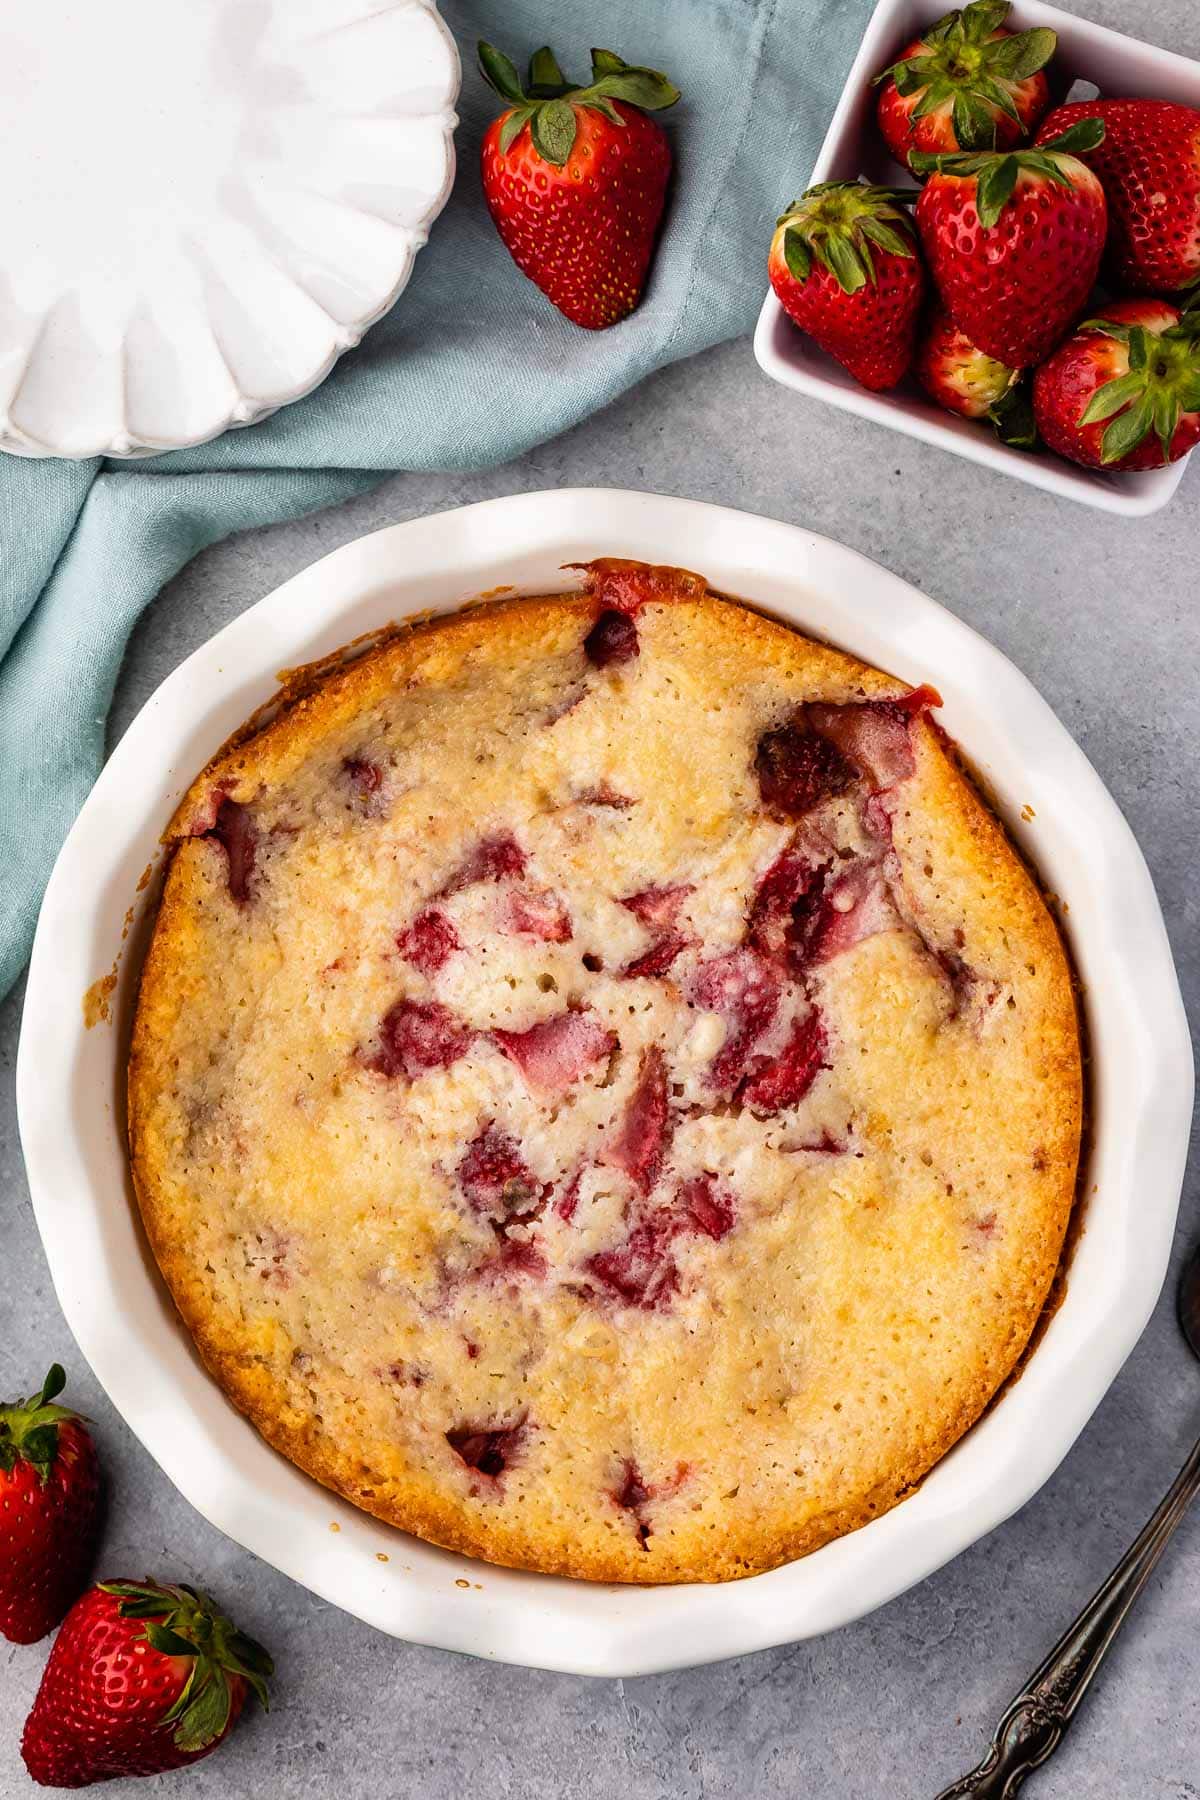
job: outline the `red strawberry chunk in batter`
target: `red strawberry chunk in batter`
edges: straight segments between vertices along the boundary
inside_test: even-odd
[[[726,1023],[726,1039],[710,1066],[709,1079],[716,1088],[731,1095],[745,1071],[754,1046],[772,1023],[779,1005],[780,979],[772,965],[752,948],[744,945],[698,967],[689,992],[693,1002],[706,1010],[720,1014]]]
[[[761,1114],[775,1113],[798,1104],[806,1096],[822,1069],[826,1067],[827,1039],[820,1013],[815,1008],[804,1017],[795,1021],[783,1048],[773,1059],[756,1067],[739,1091],[739,1098],[754,1111]]]
[[[528,862],[525,853],[511,834],[504,833],[482,839],[441,891],[444,896],[450,896],[474,884],[484,882],[498,882],[509,877],[518,877],[524,874]]]
[[[619,903],[631,912],[646,927],[671,927],[675,925],[682,902],[695,890],[691,884],[679,884],[670,886],[652,886],[621,899]]]
[[[498,1426],[480,1426],[465,1424],[445,1432],[446,1441],[466,1466],[492,1480],[497,1480],[519,1459],[528,1429],[526,1416],[522,1416],[511,1424]]]
[[[856,770],[831,740],[807,726],[801,717],[786,725],[763,733],[758,742],[755,759],[755,770],[763,803],[770,813],[786,819],[799,819],[830,798],[842,794],[853,784]]]
[[[667,1215],[658,1214],[635,1225],[620,1248],[593,1254],[585,1264],[586,1270],[611,1296],[628,1305],[651,1309],[667,1299],[678,1288],[679,1272],[669,1250],[674,1231]]]
[[[246,807],[222,793],[217,804],[212,824],[196,834],[208,837],[219,844],[227,859],[227,884],[230,895],[239,905],[247,903],[251,898],[257,851],[258,833],[251,814]]]
[[[695,941],[678,933],[668,932],[654,941],[646,951],[634,958],[620,970],[621,976],[627,978],[648,978],[665,976],[680,953]]]
[[[367,1066],[388,1077],[404,1076],[411,1080],[430,1070],[447,1067],[467,1052],[473,1035],[470,1029],[447,1008],[439,1003],[402,1000],[388,1012],[379,1028],[380,1049]]]
[[[492,1035],[500,1050],[518,1066],[530,1088],[549,1097],[563,1092],[616,1046],[616,1036],[590,1012],[570,1009],[523,1032],[496,1030]]]
[[[346,758],[343,763],[343,770],[352,786],[362,795],[372,795],[380,789],[383,778],[382,768],[376,763],[366,758]]]
[[[542,1251],[532,1242],[506,1236],[502,1228],[497,1228],[501,1243],[500,1253],[482,1265],[477,1274],[485,1281],[495,1282],[518,1277],[527,1277],[540,1280],[548,1274],[548,1264]]]
[[[630,1305],[648,1309],[663,1306],[678,1289],[681,1276],[671,1247],[681,1236],[698,1235],[720,1242],[734,1227],[737,1215],[736,1202],[710,1171],[681,1182],[670,1201],[637,1218],[622,1245],[590,1256],[584,1268],[609,1296]]]
[[[594,600],[600,605],[635,614],[649,603],[665,603],[703,597],[706,591],[705,579],[694,572],[671,566],[650,565],[619,558],[599,558],[587,563],[566,565],[585,571],[586,585]]]
[[[427,909],[416,917],[411,925],[397,937],[397,944],[402,956],[420,972],[428,977],[438,972],[454,953],[462,949],[463,945],[451,921],[441,912],[435,909]]]
[[[623,1170],[644,1194],[654,1186],[661,1170],[670,1134],[670,1124],[665,1061],[661,1050],[655,1045],[643,1052],[637,1080],[616,1137],[601,1153],[600,1162]]]
[[[506,934],[532,937],[542,941],[559,943],[569,941],[572,936],[572,924],[569,913],[560,898],[549,890],[516,890],[505,897],[500,916],[500,927]]]
[[[643,1549],[648,1549],[648,1540],[652,1534],[652,1527],[647,1514],[651,1503],[657,1499],[667,1499],[676,1494],[689,1475],[688,1465],[680,1464],[670,1478],[651,1484],[645,1478],[635,1460],[629,1457],[623,1464],[618,1484],[612,1491],[612,1499],[618,1508],[632,1515],[638,1540]]]
[[[681,1183],[675,1201],[679,1220],[676,1229],[683,1231],[692,1229],[716,1241],[723,1239],[732,1229],[736,1221],[736,1204],[732,1195],[722,1189],[716,1176],[709,1171]]]
[[[751,943],[763,954],[800,968],[805,961],[808,943],[823,913],[823,899],[829,864],[812,862],[807,854],[792,844],[785,849],[767,871],[758,887],[749,916],[749,935]]]
[[[835,747],[868,780],[875,792],[887,791],[912,775],[916,767],[911,734],[912,721],[933,706],[940,705],[940,697],[932,688],[920,687],[897,699],[842,705],[810,704],[805,710],[810,725]]]
[[[580,1196],[581,1178],[580,1172],[576,1172],[566,1187],[555,1200],[553,1211],[564,1223],[570,1223],[576,1212]]]
[[[513,1139],[489,1121],[472,1142],[458,1165],[457,1179],[468,1201],[477,1212],[504,1223],[527,1222],[539,1214],[546,1193],[530,1171]]]
[[[601,613],[584,640],[584,653],[590,663],[597,668],[623,664],[636,658],[639,653],[638,631],[633,619],[623,612],[615,610],[606,610]]]
[[[613,1493],[614,1502],[620,1508],[633,1511],[642,1508],[651,1498],[651,1489],[645,1482],[634,1459],[627,1459],[623,1465],[620,1483]]]
[[[677,957],[693,940],[673,929],[683,902],[694,890],[691,884],[679,884],[671,886],[652,886],[621,899],[620,904],[631,912],[646,927],[659,932],[647,949],[631,960],[619,973],[628,978],[647,978],[665,975]]]
[[[881,868],[875,863],[859,863],[840,878],[827,892],[820,917],[808,941],[809,956],[814,963],[826,962],[872,936],[900,928],[901,921],[889,894]]]

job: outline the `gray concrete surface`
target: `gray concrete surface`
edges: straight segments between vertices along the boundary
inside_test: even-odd
[[[1179,1341],[1168,1288],[1145,1336],[1063,1468],[1024,1512],[934,1577],[867,1620],[826,1639],[663,1677],[606,1683],[532,1673],[394,1643],[310,1595],[219,1536],[171,1488],[90,1378],[57,1308],[29,1207],[13,1111],[12,1076],[21,1006],[19,990],[0,1011],[0,1393],[31,1386],[54,1356],[70,1370],[72,1396],[91,1414],[113,1485],[103,1564],[108,1573],[158,1572],[210,1585],[274,1651],[280,1668],[272,1716],[250,1718],[218,1755],[169,1783],[199,1797],[511,1797],[522,1800],[621,1795],[622,1800],[926,1800],[974,1762],[1003,1705],[1133,1536],[1200,1431],[1200,1372]],[[1200,1020],[1196,828],[1200,765],[1200,582],[1197,578],[1200,466],[1191,469],[1170,511],[1129,524],[1045,496],[770,387],[740,343],[670,370],[569,436],[503,469],[465,476],[394,479],[366,499],[296,525],[233,540],[203,556],[166,590],[135,635],[116,701],[113,739],[169,670],[228,619],[331,547],[388,522],[506,492],[575,484],[631,486],[737,505],[825,531],[888,565],[976,625],[1029,674],[1085,748],[1132,822],[1156,877],[1192,1017]],[[1184,1526],[1065,1747],[1025,1791],[1039,1800],[1200,1800],[1200,1514]],[[0,1645],[0,1797],[32,1794],[16,1750],[20,1727],[38,1682],[45,1649]],[[1195,0],[1157,0],[1145,30],[1200,56]],[[1185,1196],[1175,1261],[1200,1233],[1200,1196],[1194,1173]],[[131,1782],[109,1787],[113,1800],[152,1790]],[[1116,5],[1088,8],[1118,23]]]

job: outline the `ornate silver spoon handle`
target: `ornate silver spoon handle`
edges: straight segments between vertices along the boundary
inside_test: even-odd
[[[937,1800],[1013,1800],[1027,1775],[1050,1756],[1062,1739],[1104,1657],[1193,1498],[1200,1492],[1200,1446],[1198,1442],[1175,1482],[1131,1548],[1003,1716],[988,1751],[976,1770],[945,1789]]]

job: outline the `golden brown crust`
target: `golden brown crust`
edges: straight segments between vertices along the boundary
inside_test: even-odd
[[[950,1405],[893,1398],[908,1410],[891,1459],[862,1448],[862,1474],[794,1506],[755,1470],[748,1511],[705,1491],[689,1512],[672,1492],[645,1548],[611,1519],[583,1529],[556,1487],[541,1516],[478,1499],[422,1464],[410,1440],[384,1441],[376,1410],[360,1408],[353,1379],[330,1364],[319,1407],[294,1372],[293,1290],[265,1310],[232,1269],[220,1279],[196,1261],[206,1197],[180,1184],[191,1071],[180,1073],[197,1033],[228,1000],[211,963],[236,921],[214,875],[214,847],[202,837],[221,793],[247,806],[293,789],[324,745],[349,743],[359,722],[406,705],[406,696],[463,696],[462,708],[524,704],[519,672],[539,662],[565,670],[597,606],[589,595],[506,601],[390,634],[347,667],[295,678],[276,717],[214,758],[186,795],[170,827],[171,861],[141,987],[129,1068],[129,1130],[135,1189],[153,1252],[206,1366],[267,1441],[328,1487],[379,1518],[447,1547],[503,1564],[608,1581],[724,1580],[776,1566],[880,1515],[911,1490],[979,1415],[1018,1362],[1051,1288],[1074,1193],[1082,1104],[1079,1038],[1069,966],[1054,921],[1003,831],[925,721],[913,727],[918,773],[901,792],[893,823],[896,849],[920,918],[969,915],[972,950],[985,967],[1008,970],[1006,945],[1021,952],[1019,1056],[1044,1099],[1031,1110],[1039,1134],[1019,1175],[1013,1145],[1000,1145],[1022,1194],[1012,1227],[1019,1244],[1003,1246],[1003,1288],[984,1337],[967,1342]],[[779,1407],[781,1445],[795,1403],[802,1423],[834,1431],[841,1406],[819,1384],[858,1381],[842,1358],[845,1343],[875,1341],[872,1314],[841,1324],[827,1309],[855,1282],[838,1280],[836,1256],[866,1284],[847,1305],[877,1304],[886,1270],[913,1231],[931,1256],[959,1257],[953,1208],[932,1198],[918,1219],[888,1217],[886,1181],[913,1195],[907,1150],[913,1121],[880,1105],[863,1126],[873,1174],[842,1197],[813,1189],[812,1214],[828,1237],[804,1250],[818,1260],[833,1241],[835,1261],[813,1288],[797,1262],[793,1288],[835,1347],[827,1373],[814,1378],[801,1362],[800,1395],[766,1395],[752,1416]],[[754,717],[776,716],[793,698],[843,702],[903,694],[904,684],[744,608],[684,591],[649,619],[680,680],[714,695],[745,688]],[[881,1092],[888,1094],[890,1041],[906,1020],[912,971],[887,937],[860,949],[835,998],[842,1039],[872,1044],[884,1066]],[[631,1413],[667,1404],[639,1394],[639,1368],[661,1357],[662,1380],[687,1379],[687,1352],[639,1313],[627,1328],[647,1341],[642,1359],[614,1365]],[[929,1026],[929,1089],[912,1088],[935,1136],[944,1126],[945,1042],[960,1028],[953,1019],[940,1032]],[[955,1162],[989,1197],[997,1190],[981,1119],[971,1116]],[[696,1437],[715,1466],[732,1454],[719,1435],[720,1413],[738,1387],[737,1371],[727,1390],[698,1406]],[[759,1253],[787,1261],[812,1225],[799,1213],[787,1233],[765,1213],[754,1225]],[[538,1330],[577,1334],[583,1308],[556,1296]],[[687,823],[702,834],[726,828],[717,795],[712,818]],[[288,956],[277,935],[257,959]],[[265,1194],[279,1172],[265,1167],[254,1174]],[[675,1441],[666,1425],[649,1433],[661,1449]],[[919,1354],[903,1364],[912,1380],[923,1380]],[[898,1305],[896,1330],[912,1330]],[[1008,1051],[995,1064],[1007,1080]],[[359,1417],[361,1436],[342,1434]]]

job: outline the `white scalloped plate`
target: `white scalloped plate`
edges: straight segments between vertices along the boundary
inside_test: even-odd
[[[613,1677],[691,1665],[814,1635],[852,1621],[922,1579],[1019,1508],[1055,1471],[1141,1333],[1166,1274],[1188,1139],[1193,1068],[1182,1002],[1151,878],[1127,824],[1084,755],[1027,680],[1002,655],[942,607],[865,558],[802,529],[697,502],[617,491],[562,490],[495,500],[390,527],[333,552],[236,619],[167,677],[119,742],[63,848],[46,894],[30,966],[17,1067],[18,1116],[33,1203],[59,1300],[81,1348],[116,1407],[192,1505],[234,1539],[320,1595],[395,1636],[526,1665]],[[490,1567],[395,1532],[322,1489],[267,1446],[207,1375],[177,1317],[138,1227],[125,1156],[123,1071],[142,946],[155,890],[138,880],[193,773],[275,688],[275,671],[319,658],[393,618],[450,610],[486,590],[557,591],[573,581],[560,567],[601,553],[678,563],[911,681],[932,680],[946,701],[939,716],[978,768],[1017,843],[1061,899],[1085,996],[1092,1056],[1093,1119],[1085,1228],[1073,1255],[1066,1295],[1022,1375],[908,1499],[870,1524],[779,1570],[727,1585],[619,1589]],[[116,976],[113,1023],[85,1031],[80,996],[111,966]]]
[[[0,188],[0,450],[28,456],[145,455],[200,443],[303,396],[397,299],[452,183],[458,52],[432,0],[6,0],[0,14],[0,148],[6,173]]]

